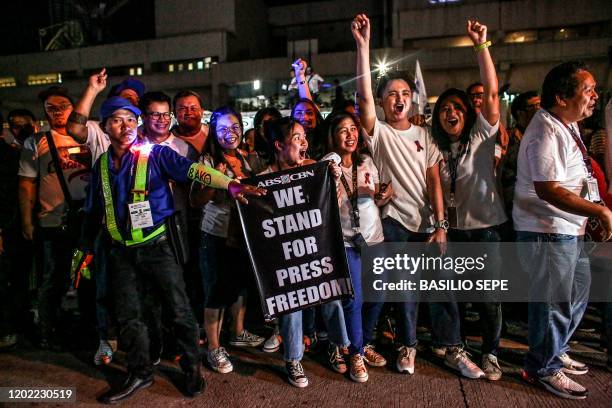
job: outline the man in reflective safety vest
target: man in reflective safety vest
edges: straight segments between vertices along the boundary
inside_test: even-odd
[[[245,195],[263,195],[265,190],[239,183],[214,170],[180,156],[166,146],[143,144],[137,140],[137,119],[141,111],[123,98],[111,97],[103,103],[101,111],[102,127],[110,137],[111,145],[95,164],[86,205],[87,220],[84,229],[85,245],[92,241],[103,222],[112,244],[109,256],[109,285],[113,309],[120,328],[121,346],[126,350],[129,376],[119,391],[110,391],[99,398],[102,403],[116,403],[151,385],[153,381],[147,326],[143,320],[143,286],[151,285],[156,296],[173,315],[174,329],[177,342],[183,353],[180,364],[186,376],[185,390],[188,397],[200,394],[204,388],[198,344],[197,324],[189,305],[181,270],[166,236],[166,221],[174,212],[173,200],[168,180],[183,183],[193,180],[214,188],[227,189],[232,197],[246,203]]]

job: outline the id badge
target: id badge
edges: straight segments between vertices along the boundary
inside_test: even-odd
[[[452,228],[456,228],[458,223],[458,221],[457,208],[453,206],[447,208],[448,216],[449,227]]]
[[[594,202],[600,202],[601,200],[601,196],[600,198],[597,180],[593,177],[588,177],[585,181],[588,194],[588,197],[589,201]]]
[[[150,204],[148,200],[136,203],[128,204],[129,211],[132,227],[132,229],[139,229],[151,227],[154,225],[153,222]]]

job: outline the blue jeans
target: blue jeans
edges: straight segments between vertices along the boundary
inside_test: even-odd
[[[457,346],[461,345],[460,325],[460,317],[457,302],[430,302],[429,306],[432,328],[432,342],[434,346]],[[403,346],[414,347],[417,343],[416,331],[418,314],[418,302],[404,302],[393,305],[396,309],[397,337],[397,343]],[[397,221],[390,217],[386,217],[382,222],[385,241],[390,242],[425,242],[430,234],[413,232],[406,229]]]
[[[500,302],[475,302],[473,305],[475,310],[479,312],[482,337],[483,341],[481,350],[483,354],[497,354],[501,337],[502,323],[502,310]],[[470,230],[460,230],[452,229],[448,231],[448,240],[454,242],[486,242],[488,243],[501,241],[500,226]],[[498,271],[501,267],[501,257],[499,252],[490,256],[488,265],[493,269]],[[465,304],[461,304],[460,310],[462,326],[465,321]]]
[[[384,304],[383,302],[363,302],[361,274],[361,256],[359,252],[353,248],[345,247],[354,293],[354,299],[343,299],[343,307],[346,323],[346,328],[350,342],[349,351],[351,355],[357,353],[363,354],[363,346],[371,342],[374,328],[376,324],[381,310]]]
[[[301,361],[304,349],[303,342],[302,317],[302,310],[279,316],[280,331],[284,344],[284,357],[285,361]],[[345,347],[349,345],[349,340],[347,334],[341,301],[338,300],[320,305],[321,314],[327,329],[330,342],[341,347]]]
[[[521,265],[530,274],[530,298],[541,300],[543,296],[550,300],[529,302],[528,311],[528,339],[529,349],[525,361],[525,370],[529,375],[541,377],[548,376],[560,370],[563,365],[558,356],[569,350],[568,342],[581,320],[586,309],[590,285],[590,265],[588,257],[583,248],[582,237],[570,235],[541,233],[517,231],[517,242],[531,242],[533,244],[519,247]],[[567,301],[555,299],[561,295],[553,291],[558,282],[566,282],[568,286]]]

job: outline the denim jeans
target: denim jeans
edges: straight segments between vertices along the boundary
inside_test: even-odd
[[[483,342],[481,350],[483,354],[492,354],[496,355],[500,342],[502,326],[502,310],[500,302],[477,302],[473,304],[474,309],[479,312],[481,330]],[[453,229],[449,230],[448,235],[449,241],[454,242],[500,242],[501,238],[499,226],[472,230],[459,230]],[[499,253],[490,255],[488,263],[495,271],[501,269],[501,257]],[[465,309],[460,304],[461,323],[463,328],[465,320]],[[462,338],[466,338],[465,337],[462,330]],[[489,252],[493,249],[489,247]]]
[[[460,324],[460,317],[457,302],[429,302],[429,308],[432,326],[432,342],[434,346],[456,346],[461,345]],[[402,302],[393,305],[396,309],[397,339],[396,341],[399,345],[413,347],[417,345],[417,339],[416,332],[418,313],[418,302]],[[425,242],[430,235],[426,233],[419,233],[410,231],[405,228],[397,221],[390,217],[386,217],[382,222],[385,241],[390,242]]]
[[[548,301],[530,301],[528,311],[528,339],[529,349],[525,361],[525,370],[529,375],[541,377],[548,376],[560,370],[564,366],[558,357],[569,349],[568,342],[581,320],[586,309],[590,285],[590,266],[588,257],[583,248],[582,237],[570,235],[541,233],[517,231],[517,241],[532,243],[518,248],[522,252],[519,257],[522,267],[530,274],[530,298],[541,300],[543,295]],[[567,300],[559,299],[560,294],[553,291],[558,282],[566,282],[569,289],[566,294]]]
[[[382,302],[363,302],[361,272],[361,256],[359,252],[353,248],[345,247],[354,293],[354,298],[342,300],[343,307],[348,337],[350,341],[349,352],[351,355],[357,353],[363,354],[363,346],[372,341],[373,331],[384,303]]]
[[[285,361],[301,361],[304,349],[303,342],[302,315],[302,310],[283,315],[279,317],[280,331],[284,344],[284,357]],[[341,301],[337,300],[320,305],[320,311],[328,332],[329,339],[331,343],[341,347],[345,347],[349,345],[349,340],[347,334]]]
[[[181,266],[176,261],[174,255],[167,241],[162,240],[152,244],[133,248],[128,248],[115,245],[110,249],[108,279],[114,311],[120,330],[120,340],[127,353],[128,372],[140,378],[146,378],[151,375],[153,368],[150,355],[149,331],[145,321],[146,311],[145,296],[146,290],[153,289],[153,299],[163,304],[165,310],[170,313],[178,346],[183,353],[179,363],[185,371],[193,370],[199,363],[198,332],[197,324],[190,307],[185,288]]]

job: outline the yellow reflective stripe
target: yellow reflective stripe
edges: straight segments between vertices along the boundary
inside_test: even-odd
[[[148,167],[149,149],[141,149],[139,153],[137,161],[135,178],[133,190],[133,198],[132,202],[136,203],[145,201],[146,196]],[[142,229],[131,229],[131,240],[126,241],[126,246],[128,242],[137,243],[141,243],[146,241],[144,238]],[[150,238],[147,235],[147,240]]]
[[[105,205],[106,223],[107,229],[113,240],[123,242],[123,239],[117,226],[111,189],[109,175],[110,158],[107,151],[102,154],[100,163],[102,186]]]
[[[139,241],[137,240],[131,240],[125,241],[125,245],[127,246],[131,246],[145,243],[149,241],[158,237],[164,233],[165,233],[165,225],[163,224],[160,226],[154,231]]]

